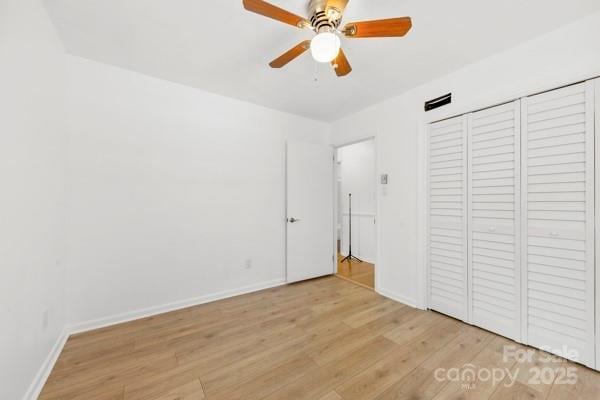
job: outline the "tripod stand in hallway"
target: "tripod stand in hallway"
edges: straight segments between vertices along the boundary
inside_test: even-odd
[[[363,261],[352,254],[352,195],[350,192],[349,197],[349,248],[348,255],[343,259],[342,259],[341,263],[347,262],[350,263],[353,261],[358,261],[356,262],[362,263]]]

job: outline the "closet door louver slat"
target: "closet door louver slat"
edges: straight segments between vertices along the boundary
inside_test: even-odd
[[[521,336],[520,271],[520,100],[467,115],[469,124],[468,145],[468,230],[469,258],[468,262],[469,278],[469,318],[471,323],[519,341]]]
[[[467,217],[466,213],[467,185],[466,158],[467,154],[466,133],[467,125],[465,116],[431,124],[428,135],[428,174],[428,258],[429,268],[428,291],[430,308],[462,320],[467,320],[467,252],[466,237]]]
[[[584,83],[523,99],[522,134],[522,185],[523,235],[522,246],[524,319],[527,323],[523,331],[528,344],[573,359],[591,367],[595,365],[594,323],[595,319],[594,276],[594,97],[593,83]]]

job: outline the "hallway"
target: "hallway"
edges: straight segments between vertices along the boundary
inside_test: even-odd
[[[374,289],[374,272],[375,268],[374,264],[366,262],[359,263],[355,262],[350,263],[346,262],[341,263],[344,255],[338,254],[338,259],[337,276],[341,278],[352,282],[371,289]]]

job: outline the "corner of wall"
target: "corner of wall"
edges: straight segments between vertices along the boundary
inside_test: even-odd
[[[422,309],[424,310],[425,308],[420,306],[416,300],[417,299],[412,298],[396,293],[391,290],[380,287],[375,291],[381,295],[397,302],[404,304],[413,308]]]
[[[64,347],[70,335],[67,328],[65,328],[57,339],[54,345],[38,371],[29,388],[23,397],[23,400],[37,400],[46,382]]]

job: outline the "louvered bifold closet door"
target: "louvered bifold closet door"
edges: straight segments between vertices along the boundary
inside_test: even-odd
[[[520,246],[520,100],[474,113],[469,115],[468,167],[469,175],[469,272],[470,316],[471,323],[519,341],[521,336]]]
[[[429,304],[432,309],[462,320],[467,320],[467,245],[466,241],[467,213],[467,182],[466,159],[467,154],[466,131],[466,116],[430,124],[428,142],[428,171],[429,176],[428,189],[428,238]]]
[[[527,342],[533,346],[547,349],[590,366],[595,363],[594,342],[594,132],[593,85],[584,83],[523,99],[523,141],[522,210],[526,210],[523,217],[523,264],[526,268],[524,279],[524,307],[527,323],[526,328]]]

